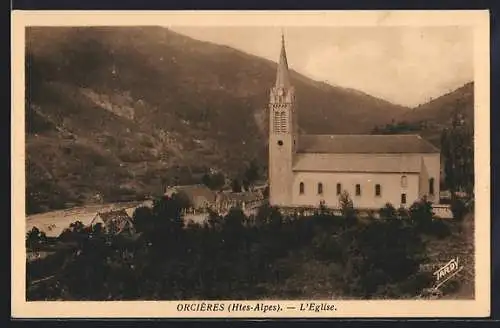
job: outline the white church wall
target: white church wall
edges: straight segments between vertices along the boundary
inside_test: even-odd
[[[429,176],[427,170],[422,157],[421,166],[421,171],[419,177],[419,198],[423,198],[423,197],[428,195],[429,189]]]
[[[292,206],[312,206],[317,207],[323,200],[327,207],[337,208],[339,205],[337,191],[337,183],[341,183],[341,190],[348,192],[356,208],[373,209],[378,209],[384,206],[388,202],[397,208],[401,205],[402,194],[406,194],[406,206],[409,207],[415,201],[419,199],[419,174],[406,174],[406,187],[402,187],[402,174],[388,173],[352,173],[330,172],[295,172],[294,177],[292,195]],[[381,188],[381,196],[376,196],[375,192],[376,184],[379,184]],[[323,187],[323,193],[318,195],[318,183],[322,183]],[[356,195],[356,184],[359,184],[361,189],[361,195]],[[300,194],[300,182],[304,183],[304,193]]]
[[[290,194],[292,175],[292,155],[293,139],[291,134],[271,134],[269,138],[269,181],[269,188],[270,201],[273,205],[282,206],[287,206],[290,198]]]

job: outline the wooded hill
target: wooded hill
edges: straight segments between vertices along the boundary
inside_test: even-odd
[[[87,27],[83,28],[53,27],[35,27],[26,29],[26,127],[27,211],[31,213],[91,201],[98,192],[107,202],[135,198],[150,193],[160,193],[164,184],[198,182],[199,177],[209,168],[219,169],[234,176],[254,157],[264,167],[268,158],[266,149],[268,120],[266,109],[268,91],[274,82],[276,63],[228,47],[195,40],[160,27]],[[292,71],[292,83],[296,86],[301,129],[308,133],[368,133],[376,126],[383,126],[407,112],[411,120],[434,110],[408,109],[354,90],[335,87],[311,80]],[[437,102],[435,108],[443,107]],[[276,59],[279,51],[277,44]]]

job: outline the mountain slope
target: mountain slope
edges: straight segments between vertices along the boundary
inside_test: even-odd
[[[268,91],[274,82],[276,63],[226,47],[192,39],[159,27],[100,27],[84,28],[45,27],[27,29],[26,68],[27,199],[29,212],[64,206],[68,202],[82,203],[91,201],[97,193],[109,201],[160,191],[164,183],[189,183],[210,167],[221,169],[230,174],[236,174],[249,159],[256,158],[265,166],[268,119],[266,108]],[[367,133],[374,125],[388,122],[406,108],[357,92],[313,81],[292,71],[292,83],[296,86],[301,130],[310,133]]]
[[[474,83],[470,82],[446,94],[441,96],[402,114],[399,118],[400,121],[405,121],[422,125],[421,135],[439,146],[440,134],[443,129],[451,126],[453,113],[456,110],[463,114],[464,120],[467,125],[473,128],[474,124]]]
[[[404,113],[400,118],[409,121],[422,121],[424,120],[431,121],[437,124],[447,124],[451,118],[454,109],[458,107],[464,114],[466,119],[467,120],[472,123],[474,119],[474,82],[470,82],[448,93]]]
[[[443,130],[452,126],[452,121],[455,111],[461,114],[464,122],[473,132],[474,124],[474,82],[469,82],[464,85],[448,93],[416,107],[410,110],[402,111],[400,115],[394,117],[392,122],[383,126],[375,126],[371,133],[377,134],[410,133],[417,133],[434,144],[434,145],[441,149],[441,134]]]

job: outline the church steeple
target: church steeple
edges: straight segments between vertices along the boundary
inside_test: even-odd
[[[290,83],[289,73],[286,53],[285,46],[285,42],[283,32],[282,34],[282,40],[281,51],[278,66],[276,80],[276,85],[274,85],[278,88],[289,88],[291,84]]]
[[[285,206],[292,203],[293,180],[294,180],[292,165],[294,161],[294,157],[298,146],[298,136],[297,111],[295,108],[295,88],[291,85],[286,54],[284,37],[282,32],[281,41],[281,51],[277,69],[276,82],[270,91],[269,116],[269,164],[269,202],[274,206]]]

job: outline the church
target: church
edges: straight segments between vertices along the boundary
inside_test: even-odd
[[[317,207],[321,204],[329,208],[339,208],[339,196],[347,191],[356,209],[376,210],[389,203],[396,207],[409,207],[414,202],[424,197],[433,203],[439,203],[440,159],[440,150],[417,135],[306,135],[298,133],[298,109],[296,103],[295,90],[290,78],[283,35],[275,85],[270,89],[269,161],[268,171],[269,187],[269,201],[271,205],[285,208],[302,207]]]

